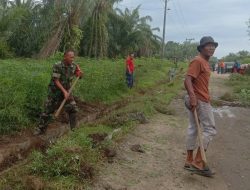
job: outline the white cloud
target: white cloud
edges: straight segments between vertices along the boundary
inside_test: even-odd
[[[247,21],[250,17],[249,6],[250,8],[250,0],[211,0],[207,1],[203,0],[170,0],[168,4],[170,9],[167,15],[166,38],[168,40],[182,42],[187,38],[194,38],[197,42],[203,35],[209,35],[213,36],[215,40],[219,42],[219,46],[216,51],[215,56],[221,57],[226,55],[231,52],[237,52],[244,49],[250,51],[250,43],[247,31]],[[153,18],[153,22],[150,24],[154,27],[159,27],[161,30],[160,36],[162,36],[164,5],[164,0],[123,0],[120,7],[123,8],[126,6],[129,8],[134,8],[141,3],[141,9],[140,11],[141,15],[149,15]]]

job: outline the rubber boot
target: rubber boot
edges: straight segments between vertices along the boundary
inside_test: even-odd
[[[44,134],[47,128],[49,121],[49,116],[47,114],[43,113],[42,115],[41,113],[40,120],[38,127],[36,128],[35,129],[33,133],[35,135],[40,135]]]
[[[76,113],[70,113],[69,116],[69,121],[71,130],[75,130],[73,129],[75,128],[77,124]]]

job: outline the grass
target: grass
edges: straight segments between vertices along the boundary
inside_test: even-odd
[[[45,60],[19,59],[1,60],[0,67],[0,134],[6,134],[15,131],[19,131],[24,128],[33,127],[38,119],[43,108],[43,104],[47,95],[47,87],[50,79],[52,65],[60,60],[55,58],[53,59]],[[134,93],[138,89],[145,89],[153,85],[158,81],[167,77],[167,72],[171,64],[170,62],[159,60],[161,59],[136,59],[135,85],[135,89],[129,91],[125,83],[125,71],[124,60],[94,60],[81,58],[77,58],[75,62],[79,63],[84,73],[84,78],[80,80],[74,92],[75,95],[88,102],[100,102],[110,104],[125,97],[127,97]]]
[[[11,187],[11,189],[28,189],[26,181],[29,176],[36,176],[46,187],[46,189],[84,189],[90,182],[102,159],[101,146],[110,146],[111,142],[105,141],[100,146],[93,148],[91,140],[88,135],[98,132],[99,133],[110,133],[113,129],[105,125],[89,126],[85,125],[85,126],[69,133],[66,137],[59,139],[55,144],[48,148],[46,152],[35,151],[29,156],[28,163],[25,163],[19,167],[8,172],[0,177],[0,189],[4,189],[7,187]],[[17,177],[12,178],[13,176]]]
[[[30,176],[35,178],[43,184],[45,189],[87,189],[91,185],[92,177],[91,175],[95,175],[101,166],[104,160],[102,150],[104,148],[116,146],[116,142],[120,140],[126,134],[130,132],[135,127],[138,122],[127,118],[118,125],[111,125],[114,121],[101,124],[83,125],[79,128],[58,140],[55,144],[50,146],[45,153],[35,151],[29,156],[28,161],[11,169],[0,177],[0,189],[5,189],[9,187],[12,189],[26,189],[32,185],[29,181]],[[80,59],[81,65],[85,73],[85,77],[78,86],[75,93],[80,97],[88,101],[98,101],[110,104],[125,97],[130,97],[130,101],[122,108],[112,113],[105,118],[105,121],[109,121],[109,118],[118,114],[126,117],[130,114],[140,112],[149,118],[157,112],[156,107],[160,106],[163,109],[167,109],[169,103],[178,93],[182,86],[182,73],[180,73],[175,82],[168,84],[162,80],[167,78],[167,73],[170,63],[163,62],[153,59],[145,59],[137,60],[136,86],[133,90],[128,90],[124,82],[124,78],[123,61],[112,62],[107,60],[99,63],[90,60]],[[105,133],[110,134],[116,128],[122,129],[114,134],[112,140],[105,140],[99,146],[94,146],[88,135],[96,133]],[[47,82],[43,83],[36,82],[40,85],[40,90],[45,88],[49,79],[49,74],[45,77],[40,77]],[[50,69],[54,61],[45,61],[39,63],[47,65],[47,73]],[[38,99],[42,102],[46,95],[44,92]],[[110,74],[110,67],[113,66],[112,72],[117,71],[114,76]],[[38,92],[36,84],[31,91]],[[145,91],[143,95],[139,94],[141,90]],[[28,82],[29,86],[34,83]],[[93,87],[88,84],[95,84]],[[26,70],[30,69],[27,65]],[[31,60],[29,64],[32,65]]]
[[[250,105],[250,76],[248,75],[232,74],[230,77],[229,81],[226,83],[229,85],[233,88],[233,94],[234,95],[230,96],[230,99],[234,98],[234,99],[239,101],[245,105]]]

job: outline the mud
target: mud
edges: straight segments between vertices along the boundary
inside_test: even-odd
[[[35,176],[28,176],[25,181],[25,186],[27,190],[43,190],[45,186],[45,185],[40,178],[39,178]]]
[[[115,150],[110,148],[104,148],[103,151],[104,156],[108,158],[114,158],[116,155],[117,154]]]
[[[88,135],[88,138],[90,138],[93,144],[93,146],[97,146],[98,145],[105,140],[105,138],[109,135],[106,133],[96,133]]]
[[[145,113],[139,112],[133,112],[131,113],[120,113],[110,116],[104,123],[115,128],[122,126],[126,123],[130,121],[137,121],[142,124],[144,123],[144,124],[148,122],[148,120],[144,114]]]
[[[139,144],[134,144],[136,145],[131,145],[130,148],[132,151],[141,153],[145,153],[145,151],[144,151],[142,146]]]
[[[93,167],[88,165],[89,164],[83,163],[82,162],[80,166],[79,177],[81,179],[87,179],[92,180],[94,176],[94,171]]]
[[[58,119],[51,123],[49,125],[44,135],[36,136],[33,135],[33,131],[29,130],[23,131],[14,135],[6,136],[2,136],[0,139],[0,172],[3,171],[13,165],[18,161],[25,159],[30,152],[35,149],[43,152],[47,149],[49,145],[53,143],[60,137],[66,134],[70,129],[68,125],[68,118],[67,114],[63,111]],[[123,102],[120,102],[109,107],[101,104],[89,104],[85,102],[81,102],[80,100],[76,98],[76,101],[80,110],[77,116],[78,123],[91,123],[104,116],[113,110],[120,108],[123,104]]]

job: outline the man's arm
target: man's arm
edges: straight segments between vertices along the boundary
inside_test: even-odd
[[[131,71],[129,65],[127,63],[127,69],[130,74],[131,74]]]
[[[68,91],[66,90],[65,89],[57,78],[56,79],[55,77],[54,82],[59,89],[61,90],[64,95],[64,98],[67,99],[68,99],[69,95]]]
[[[190,98],[190,104],[192,113],[195,109],[197,105],[197,99],[195,94],[194,91],[193,87],[192,82],[194,79],[192,76],[188,75],[187,74],[184,82],[184,84],[186,89],[188,93]]]

